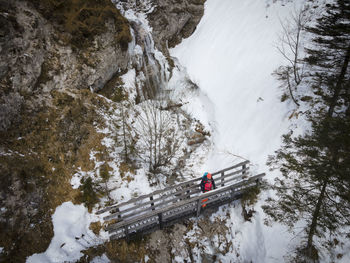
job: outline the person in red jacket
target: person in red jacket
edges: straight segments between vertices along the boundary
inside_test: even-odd
[[[202,179],[201,184],[200,184],[202,192],[204,193],[216,188],[215,186],[215,182],[210,173],[206,172],[203,176]]]
[[[211,174],[207,172],[203,175],[200,186],[203,193],[204,193],[216,188],[215,185],[214,179],[213,179]],[[206,205],[205,202],[208,201],[208,198],[204,199],[201,201],[205,204],[202,205],[203,209]]]

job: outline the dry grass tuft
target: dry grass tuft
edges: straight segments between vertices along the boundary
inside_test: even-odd
[[[129,24],[126,18],[121,15],[118,9],[114,6],[110,0],[72,0],[68,1],[60,0],[43,0],[39,1],[35,0],[30,0],[33,4],[45,18],[57,25],[62,31],[70,33],[71,37],[70,42],[75,48],[88,47],[95,36],[103,33],[107,30],[106,23],[109,21],[113,21],[117,32],[116,40],[124,51],[126,50],[131,39]]]
[[[123,162],[121,163],[120,163],[119,167],[119,171],[121,178],[124,178],[127,173],[130,173],[135,175],[135,168],[130,165],[130,164]],[[130,177],[131,176],[127,176],[127,179],[130,183],[131,179],[128,179],[128,177]]]
[[[102,225],[101,222],[97,221],[98,222],[92,222],[89,227],[95,235],[99,235],[100,230],[102,229]]]

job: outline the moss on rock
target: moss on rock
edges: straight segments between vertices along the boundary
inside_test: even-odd
[[[95,36],[104,33],[107,29],[106,24],[109,20],[113,20],[117,33],[116,39],[123,50],[127,50],[128,44],[132,39],[131,37],[128,20],[121,15],[119,11],[110,0],[73,0],[69,1],[59,0],[43,0],[39,1],[33,0],[29,0],[33,4],[45,18],[52,22],[63,31],[71,34],[70,43],[75,47],[80,48],[89,46]]]
[[[79,200],[80,191],[73,189],[70,184],[71,176],[79,166],[84,170],[88,170],[94,167],[94,161],[90,159],[91,150],[95,151],[101,156],[95,155],[99,159],[104,158],[106,149],[101,143],[102,135],[96,132],[95,125],[99,123],[99,118],[95,110],[95,105],[103,107],[105,102],[95,94],[87,90],[61,92],[55,91],[51,92],[51,106],[40,107],[36,112],[31,112],[24,108],[21,117],[21,123],[5,132],[0,133],[1,139],[0,147],[7,155],[0,155],[0,201],[6,212],[1,214],[0,229],[0,246],[4,248],[3,259],[7,262],[24,262],[27,257],[35,253],[45,252],[53,235],[51,217],[57,207],[66,201]]]

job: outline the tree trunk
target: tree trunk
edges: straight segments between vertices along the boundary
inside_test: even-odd
[[[320,213],[321,206],[325,196],[326,190],[328,184],[328,180],[326,179],[325,179],[322,185],[322,187],[314,212],[313,211],[312,221],[308,235],[307,250],[308,256],[311,257],[312,255],[313,240],[313,236],[315,235],[317,225],[317,221]],[[347,68],[349,64],[350,56],[350,46],[348,46],[348,47],[339,77],[338,77],[334,92],[328,111],[328,116],[330,119],[333,115],[334,110],[338,100],[340,92],[342,88],[342,84],[346,73]],[[328,128],[329,127],[325,128],[325,132],[328,132]],[[336,151],[332,158],[337,155]],[[328,122],[326,124],[328,127]]]
[[[313,237],[316,231],[318,217],[319,217],[321,207],[323,200],[325,196],[326,189],[328,182],[326,179],[323,183],[321,191],[312,217],[312,222],[310,226],[310,229],[308,234],[307,251],[309,257],[312,257]]]
[[[293,102],[299,107],[300,105],[295,98],[293,94],[292,87],[290,81],[289,71],[288,73],[287,71],[287,80],[289,92]]]
[[[349,44],[345,57],[344,62],[342,66],[340,75],[339,76],[336,84],[335,89],[330,105],[328,112],[328,117],[332,117],[334,110],[335,107],[338,100],[339,95],[341,90],[343,81],[349,64],[350,56],[350,46]]]
[[[128,160],[128,152],[127,148],[126,133],[126,129],[125,124],[126,120],[125,119],[125,115],[124,106],[122,106],[122,117],[123,133],[124,149],[124,156],[125,160],[123,161],[127,162]]]

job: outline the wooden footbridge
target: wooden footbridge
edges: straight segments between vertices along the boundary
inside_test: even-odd
[[[205,193],[201,193],[200,184],[201,178],[198,178],[167,187],[149,194],[140,196],[123,203],[118,204],[107,207],[97,212],[97,214],[101,214],[106,213],[104,220],[109,223],[106,229],[110,234],[110,239],[117,239],[124,238],[128,239],[135,234],[144,233],[148,233],[156,229],[162,229],[163,227],[171,225],[188,217],[200,215],[202,211],[212,207],[217,207],[221,205],[240,198],[244,192],[260,183],[264,174],[252,175],[249,171],[249,160],[221,170],[212,174],[216,185],[216,189]],[[203,200],[207,200],[205,208],[202,207]]]

